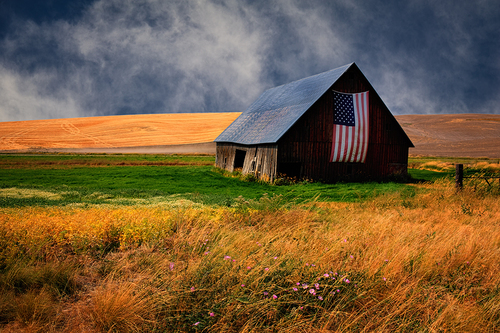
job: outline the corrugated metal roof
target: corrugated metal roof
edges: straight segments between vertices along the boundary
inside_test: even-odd
[[[322,73],[267,90],[252,104],[222,133],[216,138],[215,142],[229,142],[247,145],[255,144],[276,143],[305,112],[331,87],[352,64],[350,64]]]

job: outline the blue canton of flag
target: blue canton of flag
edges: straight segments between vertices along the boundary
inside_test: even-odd
[[[342,94],[334,93],[334,124],[342,125],[347,126],[355,126],[356,124],[355,120],[354,107],[353,99],[351,94]]]

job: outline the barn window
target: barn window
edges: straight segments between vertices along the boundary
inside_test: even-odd
[[[234,169],[243,168],[244,163],[246,155],[246,151],[244,150],[242,150],[236,149],[234,163]]]

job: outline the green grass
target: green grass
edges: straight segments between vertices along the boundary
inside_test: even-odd
[[[133,163],[138,164],[144,163],[145,164],[163,163],[176,164],[213,164],[215,160],[214,156],[210,155],[172,154],[170,155],[158,154],[0,154],[0,167],[19,167],[23,168],[30,167],[38,167],[49,166],[53,168],[57,166],[62,167],[69,167],[77,165],[94,166],[102,166]]]
[[[36,197],[23,198],[0,197],[0,206],[57,205],[75,203],[99,204],[108,202],[113,199],[135,199],[140,198],[147,199],[162,196],[178,195],[182,198],[205,204],[231,205],[240,196],[246,199],[258,199],[266,193],[270,195],[281,195],[290,200],[303,201],[318,198],[323,201],[358,201],[383,193],[398,191],[409,185],[389,182],[385,183],[359,183],[329,184],[315,183],[280,186],[257,182],[246,182],[237,178],[225,177],[208,166],[171,166],[165,167],[147,166],[98,168],[82,167],[67,169],[18,169],[2,170],[0,177],[0,188],[36,189],[61,194],[59,199]]]
[[[245,181],[237,177],[226,177],[211,166],[198,164],[203,163],[213,163],[214,156],[178,155],[36,155],[30,156],[8,155],[0,155],[0,207],[41,206],[49,206],[73,204],[101,204],[105,203],[120,204],[134,204],[133,200],[144,199],[143,203],[184,199],[197,203],[210,205],[233,206],[239,197],[249,200],[258,200],[266,194],[270,196],[282,196],[282,202],[300,202],[312,200],[353,202],[365,200],[381,194],[402,191],[410,185],[395,182],[343,183],[333,184],[311,183],[301,183],[283,186],[277,186],[260,182]],[[58,194],[54,198],[43,195],[1,195],[1,189],[32,189]],[[416,169],[409,172],[414,179],[430,181],[447,175],[442,173]],[[119,165],[123,163],[142,161],[171,161],[172,165]],[[24,165],[11,166],[24,160]],[[42,168],[37,162],[45,163]],[[183,162],[189,165],[176,165]],[[110,166],[104,163],[111,161]]]

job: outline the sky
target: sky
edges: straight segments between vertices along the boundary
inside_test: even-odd
[[[0,121],[9,121],[134,114],[243,111],[267,89],[355,62],[394,115],[417,114],[482,113],[500,114],[500,7],[497,0],[397,0],[90,0],[0,0]]]

